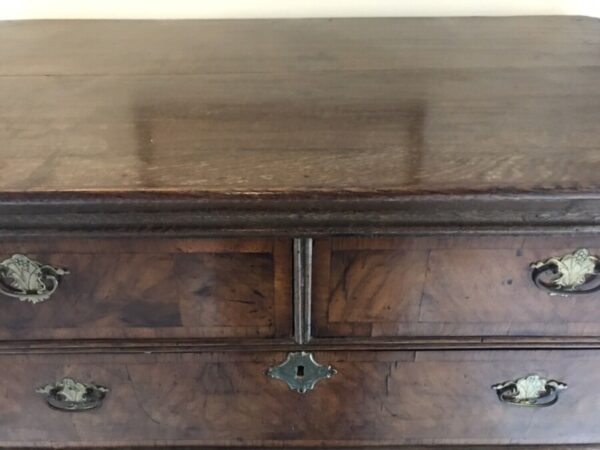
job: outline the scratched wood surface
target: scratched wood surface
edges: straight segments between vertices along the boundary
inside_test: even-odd
[[[235,239],[207,240],[185,239],[120,240],[96,239],[5,239],[0,244],[0,262],[15,253],[22,253],[39,262],[69,269],[55,293],[45,302],[34,304],[0,295],[0,339],[155,338],[246,338],[290,337],[292,320],[291,309],[291,241],[271,239]]]
[[[275,20],[243,21],[159,21],[7,22],[0,25],[0,158],[3,162],[0,192],[137,192],[142,191],[244,193],[336,192],[399,193],[598,191],[600,156],[597,124],[600,117],[600,28],[597,20],[578,17],[531,17],[527,18]]]
[[[472,352],[395,352],[317,353],[316,360],[334,365],[339,372],[330,379],[320,382],[313,392],[303,395],[290,391],[286,385],[265,375],[265,369],[283,358],[281,353],[88,356],[1,356],[0,361],[4,406],[0,413],[0,445],[9,448],[38,445],[55,448],[82,445],[102,447],[136,445],[145,448],[162,445],[235,446],[253,445],[258,447],[329,446],[344,447],[382,445],[534,444],[599,442],[600,433],[595,416],[600,398],[599,352],[580,351],[476,351]],[[47,407],[34,388],[67,375],[108,386],[111,390],[101,409],[79,414],[59,412]],[[539,409],[509,406],[499,401],[490,385],[526,375],[532,373],[555,378],[570,384],[553,407]]]
[[[313,332],[320,337],[344,336],[380,337],[387,336],[418,336],[422,337],[463,336],[594,336],[600,333],[599,293],[563,297],[553,296],[535,286],[531,278],[530,263],[568,254],[579,248],[587,247],[594,256],[600,254],[600,239],[594,236],[574,235],[559,237],[516,236],[435,238],[431,237],[383,238],[338,238],[317,240],[315,245],[313,319]]]

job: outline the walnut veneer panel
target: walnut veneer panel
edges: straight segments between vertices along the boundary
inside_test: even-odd
[[[501,237],[467,237],[445,238],[422,237],[400,238],[339,238],[317,240],[315,245],[313,321],[315,335],[323,337],[340,336],[433,336],[597,336],[600,332],[600,293],[566,296],[553,296],[535,286],[531,278],[530,263],[556,256],[562,256],[582,247],[589,248],[592,254],[600,254],[600,238],[581,236],[559,237]]]
[[[158,338],[291,337],[291,241],[271,239],[204,240],[184,239],[113,239],[58,240],[48,239],[4,239],[0,244],[0,261],[15,253],[21,253],[40,262],[70,269],[55,293],[46,301],[35,304],[20,301],[0,295],[0,337],[7,339]]]
[[[598,52],[600,26],[596,19],[565,17],[526,18],[281,20],[277,21],[11,22],[0,24],[0,158],[3,162],[0,192],[107,192],[173,191],[263,194],[282,193],[411,193],[593,191],[599,189],[600,58]]]
[[[306,446],[341,446],[419,444],[527,444],[600,442],[596,416],[600,395],[600,353],[584,351],[498,351],[458,352],[317,353],[317,360],[335,365],[339,373],[320,383],[311,394],[299,395],[281,382],[265,377],[265,368],[283,358],[283,354],[214,354],[82,356],[0,356],[0,365],[4,406],[0,415],[0,445],[11,449],[29,445],[58,446],[122,446],[135,444],[147,448],[157,445]],[[82,413],[67,413],[51,410],[33,389],[66,375],[107,386],[111,389],[101,409]],[[555,378],[570,384],[554,406],[540,409],[509,406],[500,402],[491,388],[492,384],[520,377],[531,373]]]

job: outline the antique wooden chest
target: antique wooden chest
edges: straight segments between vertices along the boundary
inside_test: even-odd
[[[600,37],[598,20],[578,17],[531,17],[523,18],[200,21],[66,21],[4,22],[0,31],[0,448],[165,449],[258,448],[413,448],[570,447],[600,445]]]

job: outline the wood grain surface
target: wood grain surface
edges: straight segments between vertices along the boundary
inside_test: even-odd
[[[326,20],[90,22],[8,22],[0,25],[0,157],[3,162],[0,192],[141,192],[244,193],[249,194],[334,192],[343,196],[358,193],[547,192],[598,192],[600,159],[597,126],[600,112],[598,20],[575,17],[532,17],[487,19],[352,19]]]
[[[317,240],[315,244],[313,318],[313,333],[319,337],[346,336],[362,337],[525,336],[597,336],[600,332],[599,293],[563,297],[553,296],[535,286],[531,278],[530,263],[568,254],[579,248],[588,248],[592,254],[600,254],[600,241],[596,236],[573,235],[564,237],[545,237],[517,236],[436,238],[432,237],[382,238],[340,238]]]
[[[290,391],[286,385],[265,375],[265,369],[283,358],[285,354],[212,354],[89,356],[0,356],[0,377],[12,383],[2,383],[4,406],[0,415],[0,445],[9,448],[38,445],[57,448],[79,445],[117,447],[135,444],[146,448],[169,445],[223,446],[308,447],[334,446],[341,448],[368,446],[420,445],[567,444],[600,442],[600,434],[595,416],[600,396],[598,389],[600,356],[598,352],[574,351],[482,351],[478,352],[397,352],[317,353],[316,360],[336,366],[338,374],[318,384],[313,392],[303,395]],[[106,385],[111,389],[101,409],[85,413],[73,414],[50,410],[34,389],[65,375]],[[539,409],[509,406],[499,401],[490,385],[526,375],[531,373],[555,378],[570,384],[553,407]]]
[[[0,23],[0,261],[16,252],[71,270],[51,299],[36,306],[0,297],[0,448],[90,449],[357,448],[540,448],[600,445],[597,412],[600,396],[600,345],[599,295],[554,298],[532,286],[528,263],[585,247],[600,255],[600,138],[600,25],[597,19],[574,17],[501,18],[200,21],[48,21]],[[79,415],[50,410],[34,389],[67,375],[111,388],[102,408]],[[304,397],[264,373],[290,350],[314,350],[318,362],[334,365],[338,373]],[[509,407],[498,400],[490,385],[534,373],[570,384],[556,405],[542,409]],[[308,240],[294,274],[291,236],[316,236],[311,284]],[[296,276],[296,343],[294,337],[292,282]]]
[[[0,296],[0,339],[87,339],[194,338],[245,338],[292,337],[291,241],[270,239],[206,240],[167,239],[139,240],[65,239],[61,240],[41,239],[5,239],[0,244],[0,261],[15,253],[20,253],[40,262],[70,269],[49,301],[36,304]]]

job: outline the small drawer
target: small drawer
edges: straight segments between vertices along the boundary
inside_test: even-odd
[[[600,334],[600,279],[596,255],[600,255],[600,238],[587,236],[549,237],[504,236],[478,237],[338,238],[315,241],[313,272],[313,333],[319,337],[340,337],[344,336],[379,337],[410,336],[414,337],[473,336],[591,336]]]
[[[46,238],[40,239],[1,240],[0,249],[0,339],[45,339],[239,338],[244,337],[265,338],[288,337],[292,334],[291,299],[291,244],[289,240],[265,239],[91,239],[83,240]]]
[[[600,396],[600,353],[592,351],[566,351],[395,352],[316,353],[315,360],[331,365],[338,371],[331,378],[319,381],[313,390],[303,394],[290,390],[284,382],[265,376],[265,369],[286,358],[282,353],[218,353],[138,355],[0,355],[0,383],[4,405],[0,427],[0,446],[7,448],[33,447],[66,448],[185,446],[222,447],[230,445],[259,448],[304,446],[308,442],[318,442],[320,447],[353,448],[357,446],[436,445],[551,444],[600,443],[600,431],[596,417]],[[47,402],[58,408],[66,407],[66,398],[57,398],[57,386],[71,393],[79,412],[57,411],[48,407]],[[80,389],[87,384],[90,390],[77,404],[76,394]]]

